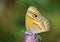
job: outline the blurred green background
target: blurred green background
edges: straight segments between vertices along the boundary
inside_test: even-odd
[[[32,5],[36,6],[37,8],[41,13],[41,15],[48,19],[50,23],[50,28],[51,28],[49,32],[43,33],[41,35],[43,39],[43,42],[60,42],[60,0],[0,0],[0,42],[23,42],[23,38],[22,40],[23,36],[23,34],[26,29],[25,26],[25,18],[26,12],[28,7]]]

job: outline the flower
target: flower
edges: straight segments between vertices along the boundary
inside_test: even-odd
[[[24,42],[38,42],[38,40],[37,36],[33,33],[30,33],[26,34],[26,32],[23,36]]]

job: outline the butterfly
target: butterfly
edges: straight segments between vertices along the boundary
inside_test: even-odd
[[[25,22],[27,33],[31,32],[36,33],[40,33],[49,31],[50,27],[50,25],[47,19],[41,15],[41,14],[35,6],[30,6],[27,10],[25,20]]]

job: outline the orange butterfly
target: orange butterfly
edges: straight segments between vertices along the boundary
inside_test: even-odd
[[[36,33],[40,33],[44,32],[49,31],[50,27],[50,25],[48,21],[45,17],[41,16],[41,14],[37,9],[36,7],[32,6],[30,6],[27,11],[25,19],[25,23],[27,31],[33,32]]]

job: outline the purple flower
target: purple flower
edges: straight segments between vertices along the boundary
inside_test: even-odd
[[[38,39],[36,35],[32,33],[28,34],[24,34],[23,36],[24,42],[38,42]]]

